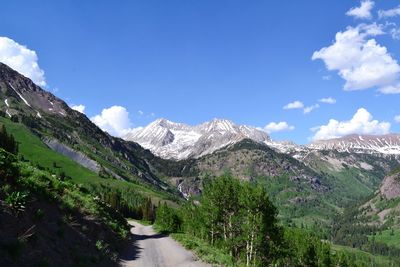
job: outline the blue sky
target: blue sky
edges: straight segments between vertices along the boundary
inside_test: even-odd
[[[2,15],[0,19],[0,36],[8,38],[8,48],[16,43],[36,52],[37,60],[32,54],[26,61],[35,61],[44,73],[42,81],[46,88],[73,105],[84,105],[86,115],[111,132],[118,134],[123,130],[145,125],[157,118],[163,117],[173,121],[196,124],[215,118],[226,118],[238,123],[267,128],[274,139],[289,139],[299,143],[306,143],[316,136],[323,138],[336,137],[350,133],[375,133],[398,132],[400,128],[394,117],[400,114],[400,89],[398,63],[400,56],[400,15],[395,13],[400,1],[339,1],[335,0],[283,1],[194,1],[30,1],[2,0]],[[283,109],[286,105],[294,101],[301,101],[305,107],[320,105],[306,115],[303,109]],[[344,43],[334,39],[338,31],[347,34],[355,33],[357,38]],[[2,52],[0,42],[0,61],[8,62],[11,53]],[[329,97],[337,100],[333,105],[317,101]],[[343,48],[351,54],[341,58],[338,52]],[[114,106],[124,107],[103,111]],[[330,50],[320,51],[335,44]],[[325,128],[314,128],[323,124]],[[330,119],[337,121],[328,124]],[[113,121],[122,125],[113,125]]]

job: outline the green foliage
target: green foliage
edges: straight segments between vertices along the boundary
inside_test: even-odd
[[[204,261],[212,264],[218,266],[237,266],[233,257],[229,255],[223,250],[214,246],[212,246],[206,241],[200,238],[191,235],[180,233],[172,233],[172,237],[180,243],[186,248],[193,251],[196,255]]]
[[[145,202],[142,205],[142,219],[148,221],[154,222],[155,216],[155,209],[153,204],[152,203],[151,198],[147,198]]]
[[[194,250],[199,257],[208,262],[228,266],[292,266],[296,267],[307,266],[329,267],[338,266],[365,266],[362,260],[355,261],[349,253],[332,251],[330,243],[326,241],[322,241],[319,237],[309,230],[279,226],[276,209],[270,201],[263,186],[258,186],[232,178],[229,174],[212,180],[204,186],[203,194],[198,201],[194,200],[188,201],[178,210],[173,209],[164,204],[158,206],[156,217],[156,224],[159,229],[165,228],[170,232],[176,231],[171,235],[188,248]],[[180,221],[172,219],[177,217]]]
[[[283,232],[276,222],[277,210],[269,200],[264,187],[258,186],[254,186],[249,183],[242,183],[228,175],[225,175],[215,179],[205,185],[202,197],[199,202],[192,202],[186,205],[180,210],[183,221],[182,225],[183,231],[207,242],[212,246],[220,249],[231,256],[235,261],[264,266],[269,264],[279,257]],[[174,213],[164,205],[159,208],[158,215],[169,218],[173,217]],[[160,221],[157,216],[156,222]],[[171,218],[169,222],[174,222]]]
[[[330,244],[326,242],[322,242],[318,237],[311,233],[297,228],[286,228],[284,234],[285,250],[281,259],[278,260],[279,264],[286,266],[332,266],[337,260],[335,256],[331,253],[331,249]]]
[[[90,185],[86,188],[102,202],[105,203],[113,209],[118,211],[126,217],[127,217],[139,220],[145,220],[153,222],[154,220],[154,207],[151,198],[146,198],[140,193],[135,189],[128,186],[126,187],[118,187],[108,186],[101,184],[96,185]]]
[[[14,215],[17,215],[25,210],[28,197],[28,195],[26,192],[14,191],[9,194],[6,195],[5,202],[9,207],[12,211]]]
[[[5,125],[3,123],[0,128],[0,147],[8,152],[13,154],[17,154],[18,152],[18,145],[16,141],[15,140],[13,135],[9,135],[7,132]]]
[[[101,252],[104,255],[114,257],[113,253],[110,248],[109,244],[102,240],[97,240],[95,244],[97,250]]]
[[[8,182],[13,183],[16,178],[17,180],[17,178],[19,174],[19,169],[17,165],[16,157],[13,155],[0,148],[0,179],[3,179]]]
[[[332,244],[332,249],[338,256],[338,260],[339,264],[346,264],[346,266],[380,266],[385,267],[400,266],[399,262],[396,258],[392,258],[384,256],[374,255],[370,253],[357,249],[345,246],[336,245]]]
[[[160,231],[164,233],[174,233],[179,231],[181,227],[181,219],[178,214],[177,210],[176,210],[172,208],[168,207],[166,203],[162,203],[164,204],[158,206],[156,212],[156,219],[155,223]]]
[[[396,257],[400,257],[400,247],[396,246],[397,240],[391,242],[390,234],[390,230],[385,229],[383,225],[381,226],[375,223],[371,223],[371,219],[377,216],[377,212],[369,212],[368,208],[359,208],[367,201],[363,200],[347,208],[342,215],[335,220],[332,227],[332,240],[334,243],[359,249],[377,255]],[[375,206],[385,205],[383,202],[379,202],[379,198],[375,197],[366,202],[375,202]],[[384,209],[387,207],[383,206],[380,208]],[[363,215],[370,213],[370,216]],[[391,205],[389,201],[386,205]],[[381,233],[381,235],[376,235],[376,233]]]
[[[60,203],[60,207],[67,211],[74,212],[79,211],[96,216],[115,232],[123,240],[128,234],[128,228],[125,220],[116,210],[111,208],[104,203],[97,201],[95,197],[89,193],[85,193],[83,188],[75,184],[65,181],[60,180],[58,177],[50,175],[44,171],[39,170],[26,163],[21,164],[21,175],[24,179],[19,179],[19,186],[25,188],[30,191],[34,192],[43,198]]]

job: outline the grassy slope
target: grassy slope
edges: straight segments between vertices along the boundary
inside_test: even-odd
[[[12,123],[9,119],[0,117],[0,124],[4,124],[6,127],[8,132],[14,135],[19,144],[19,153],[27,160],[33,163],[56,172],[64,171],[66,175],[71,177],[73,182],[84,185],[93,184],[104,184],[111,187],[124,188],[130,187],[136,189],[141,193],[152,198],[154,203],[156,203],[161,199],[169,198],[168,196],[158,192],[155,192],[145,186],[124,181],[112,179],[106,179],[102,178],[95,173],[85,168],[69,158],[63,155],[57,153],[50,149],[35,135],[25,126],[19,123]],[[56,162],[57,167],[55,169],[52,162]]]
[[[379,232],[375,235],[373,236],[369,236],[370,240],[374,240],[377,242],[385,243],[390,246],[394,246],[395,247],[400,248],[400,230],[398,229],[394,230],[386,230]]]
[[[374,255],[370,253],[357,249],[345,246],[338,245],[332,244],[332,248],[334,251],[343,252],[350,254],[355,263],[360,265],[363,266],[378,266],[383,267],[388,266],[395,266],[393,262],[389,257]]]

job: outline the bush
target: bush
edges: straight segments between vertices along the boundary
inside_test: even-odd
[[[18,177],[19,173],[19,169],[16,162],[16,157],[13,155],[0,148],[0,178],[2,178],[9,182],[14,182],[14,180]]]
[[[27,197],[28,199],[28,194],[25,192],[13,191],[15,192],[12,192],[6,196],[5,202],[11,209],[14,215],[18,215],[19,213],[24,211],[26,207]]]
[[[175,233],[179,231],[181,227],[181,219],[178,215],[177,211],[174,209],[169,207],[164,203],[157,208],[156,215],[156,220],[155,222],[161,232],[166,233]]]

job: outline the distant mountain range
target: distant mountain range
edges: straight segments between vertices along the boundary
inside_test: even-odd
[[[250,139],[256,142],[265,144],[282,153],[289,154],[298,159],[300,159],[311,151],[322,150],[332,150],[340,152],[359,153],[363,154],[400,155],[400,134],[376,135],[350,135],[335,139],[316,141],[308,145],[298,145],[289,141],[273,141],[267,133],[256,127],[241,125],[236,125],[232,121],[223,119],[217,119],[194,126],[181,123],[177,123],[164,119],[158,119],[142,129],[136,130],[124,136],[125,140],[137,142],[142,146],[160,157],[167,159],[181,160],[191,158],[197,158],[215,152],[215,151],[228,145],[237,143],[245,139]]]
[[[308,146],[310,149],[327,150],[336,150],[342,152],[358,153],[377,154],[396,155],[400,155],[400,134],[388,134],[386,135],[350,135],[336,139],[316,141]]]

